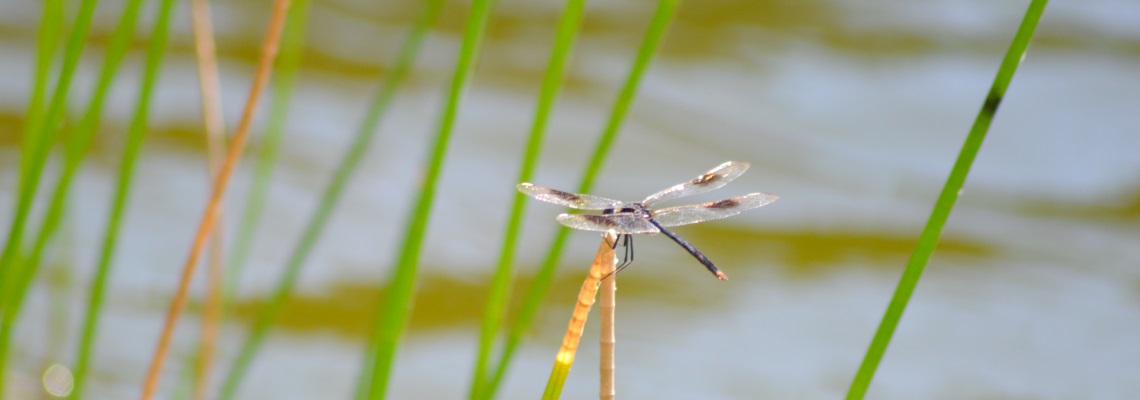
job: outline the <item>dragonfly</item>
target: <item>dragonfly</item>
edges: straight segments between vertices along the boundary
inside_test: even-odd
[[[538,200],[580,210],[600,210],[601,214],[564,213],[557,216],[557,221],[568,227],[581,230],[605,232],[612,229],[622,236],[626,250],[625,258],[618,270],[632,262],[632,234],[664,234],[683,248],[705,266],[713,275],[722,280],[727,280],[727,276],[706,256],[691,244],[667,228],[729,217],[776,201],[780,196],[766,193],[753,193],[705,203],[659,208],[655,207],[660,203],[721,188],[744,173],[750,166],[748,162],[728,161],[688,181],[675,185],[651,195],[639,202],[624,202],[594,195],[572,193],[524,182],[516,186],[520,192]],[[617,247],[617,239],[612,245]]]

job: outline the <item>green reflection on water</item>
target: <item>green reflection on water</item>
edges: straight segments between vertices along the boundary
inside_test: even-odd
[[[861,265],[880,265],[885,268],[898,268],[915,246],[913,238],[872,233],[830,232],[767,232],[727,229],[698,228],[688,230],[701,244],[702,250],[715,254],[721,262],[733,265],[734,270],[763,267],[788,268],[793,274],[814,275],[841,268],[851,268],[851,260],[859,260]],[[293,332],[329,331],[351,337],[362,337],[368,334],[374,301],[384,289],[375,282],[346,281],[335,284],[320,295],[294,296],[287,304],[277,327]],[[415,308],[409,325],[410,329],[420,331],[466,327],[475,328],[485,299],[487,279],[466,280],[438,273],[425,272],[415,299]],[[702,294],[722,283],[713,281],[702,268],[692,267],[692,279],[709,279],[710,285],[678,283],[675,274],[655,274],[639,271],[635,279],[624,279],[619,283],[622,299],[648,299],[665,307],[714,308],[728,300]],[[578,265],[564,265],[548,296],[549,313],[568,313],[584,276],[569,272]],[[995,249],[984,244],[949,238],[939,243],[938,254],[953,254],[984,258],[995,254]],[[234,317],[249,324],[264,305],[264,298],[235,302]],[[512,317],[523,290],[531,284],[532,276],[524,275],[516,279]],[[673,263],[689,263],[688,254],[679,253]],[[447,271],[441,267],[427,267],[424,271]]]
[[[719,255],[741,264],[757,257],[763,258],[765,264],[782,265],[795,271],[822,270],[848,267],[848,261],[857,260],[865,261],[888,268],[899,268],[898,260],[904,261],[912,253],[917,239],[911,235],[895,235],[872,232],[832,231],[754,231],[726,228],[704,227],[694,227],[692,236],[698,237]],[[939,254],[954,254],[985,258],[995,254],[995,249],[985,243],[950,237],[941,239],[936,250]]]

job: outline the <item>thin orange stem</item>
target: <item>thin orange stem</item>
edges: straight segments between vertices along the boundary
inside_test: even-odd
[[[215,49],[212,33],[209,0],[191,0],[191,15],[195,44],[202,102],[202,109],[208,147],[207,155],[210,179],[214,178],[222,162],[225,149],[224,127]],[[193,391],[193,398],[200,400],[205,400],[209,391],[210,379],[215,357],[222,303],[222,290],[224,275],[221,221],[212,230],[209,245],[206,304],[203,314],[199,352],[196,367],[196,380]],[[223,219],[223,215],[219,215],[219,220]]]
[[[219,325],[222,307],[223,266],[221,229],[215,228],[211,234],[209,254],[207,264],[207,291],[200,336],[200,353],[198,357],[196,368],[196,380],[193,394],[195,399],[206,400],[210,389],[210,380],[215,359],[217,342],[219,335]]]
[[[141,398],[145,400],[152,399],[156,390],[159,376],[168,351],[178,317],[185,305],[188,288],[196,265],[209,233],[217,222],[221,209],[221,199],[244,148],[252,120],[261,94],[270,77],[290,1],[286,0],[276,0],[254,80],[238,126],[229,147],[226,158],[214,180],[211,196],[191,246],[190,253],[183,267],[177,291],[173,299],[168,313],[145,380]]]
[[[192,14],[191,14],[200,82],[200,89],[202,97],[202,108],[205,125],[210,147],[210,154],[221,154],[224,149],[224,127],[215,46],[212,34],[212,27],[209,0],[191,0]],[[219,164],[211,160],[211,167]]]

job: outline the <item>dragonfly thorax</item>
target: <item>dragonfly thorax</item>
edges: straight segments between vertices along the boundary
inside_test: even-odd
[[[638,214],[644,217],[649,217],[652,215],[642,203],[625,203],[620,205],[623,207],[608,208],[601,211],[603,215],[608,215],[618,213],[633,213]]]

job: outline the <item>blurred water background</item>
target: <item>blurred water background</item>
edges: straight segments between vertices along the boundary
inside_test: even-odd
[[[854,2],[839,0],[779,1],[720,0],[685,2],[650,70],[595,193],[632,201],[728,160],[750,161],[749,173],[703,200],[758,191],[780,194],[776,204],[729,219],[676,230],[710,256],[733,280],[720,283],[666,237],[638,238],[636,263],[618,277],[617,368],[619,397],[642,399],[833,399],[844,394],[1027,4],[1021,1]],[[1120,0],[1050,3],[942,237],[868,395],[877,399],[1140,399],[1140,22],[1140,2]],[[446,399],[466,396],[488,280],[494,266],[522,149],[561,6],[559,1],[498,0],[478,68],[463,103],[427,238],[416,307],[397,359],[390,399]],[[304,271],[298,291],[243,386],[241,399],[348,398],[353,390],[376,299],[391,264],[455,58],[468,6],[452,0],[431,32],[421,57]],[[136,397],[208,189],[188,5],[181,1],[123,234],[87,394],[98,399]],[[421,6],[419,2],[320,0],[312,4],[307,46],[280,158],[250,264],[241,277],[235,317],[224,325],[219,373],[224,373],[310,214]],[[70,363],[135,93],[154,4],[149,4],[90,156],[76,183],[66,221],[19,325],[8,381],[32,394],[46,365]],[[573,190],[655,6],[651,0],[590,3],[535,182]],[[18,174],[20,136],[32,76],[39,3],[4,2],[0,16],[0,224],[9,225]],[[533,399],[541,392],[598,236],[575,232],[552,291],[500,393],[502,399]],[[227,127],[237,121],[269,14],[269,1],[233,0],[213,4]],[[82,113],[122,1],[103,1],[71,97],[72,122]],[[517,271],[520,288],[529,285],[562,210],[535,202],[529,206]],[[203,286],[200,278],[186,323],[180,325],[162,387],[170,395],[194,350]],[[596,325],[590,324],[564,394],[573,400],[596,394]],[[229,211],[242,206],[252,175],[252,156],[243,161],[227,201]],[[262,112],[250,147],[257,149],[266,113]]]

